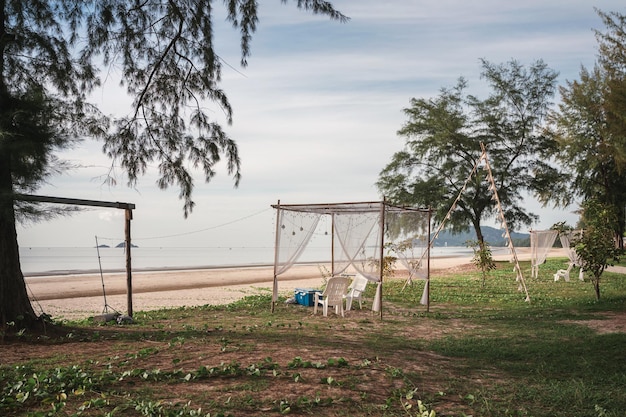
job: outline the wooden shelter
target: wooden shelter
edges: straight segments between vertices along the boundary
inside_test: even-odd
[[[382,313],[382,290],[385,256],[385,251],[397,252],[401,245],[393,246],[393,241],[403,241],[403,249],[419,247],[424,250],[415,259],[419,259],[419,263],[407,263],[410,268],[425,269],[424,279],[427,283],[424,291],[428,291],[430,250],[429,239],[431,210],[427,209],[393,205],[385,201],[305,204],[281,204],[279,199],[277,204],[272,206],[277,211],[272,310],[278,297],[278,276],[295,264],[313,235],[321,216],[331,216],[331,275],[340,275],[350,267],[371,281],[377,283],[377,291],[372,309]],[[420,261],[427,259],[426,266]],[[420,241],[426,244],[419,245]]]

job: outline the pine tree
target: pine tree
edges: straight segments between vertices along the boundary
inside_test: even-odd
[[[240,179],[240,161],[236,143],[205,110],[208,101],[222,109],[227,123],[232,123],[232,109],[225,93],[219,87],[222,63],[214,48],[213,20],[215,0],[164,0],[144,1],[122,0],[0,0],[0,319],[3,327],[12,322],[16,328],[34,327],[39,321],[29,302],[20,265],[15,223],[19,210],[29,208],[16,199],[16,194],[35,191],[51,173],[62,167],[55,158],[55,152],[85,137],[102,139],[105,153],[126,170],[132,186],[153,161],[159,168],[159,188],[178,186],[185,217],[193,210],[192,194],[194,182],[188,166],[200,166],[208,183],[215,174],[214,166],[224,157],[236,186]],[[87,97],[101,82],[98,65],[119,67],[127,92],[134,100],[127,116],[116,119],[107,118],[87,102]],[[242,65],[247,65],[251,40],[258,22],[256,0],[223,0],[224,8],[233,27],[240,32]],[[320,0],[297,0],[297,7],[341,21],[348,19],[327,2]]]
[[[446,224],[455,232],[464,232],[470,227],[474,229],[479,246],[485,244],[480,222],[496,214],[495,201],[482,172],[477,174],[473,171],[482,154],[481,143],[485,144],[507,224],[512,228],[530,224],[537,218],[523,206],[523,190],[540,196],[554,193],[553,179],[558,176],[557,169],[541,157],[548,146],[549,140],[543,133],[543,124],[555,90],[557,73],[540,60],[527,67],[514,60],[498,66],[482,60],[483,76],[490,88],[490,95],[484,101],[466,93],[467,81],[462,77],[453,88],[444,88],[436,98],[412,98],[410,107],[404,110],[408,120],[397,133],[406,140],[404,149],[396,153],[380,174],[376,187],[393,203],[434,207],[435,221],[444,222],[449,210],[460,194],[456,210],[452,212]]]
[[[626,179],[626,62],[626,17],[617,13],[599,13],[606,26],[606,30],[596,32],[599,43],[599,61],[592,69],[582,67],[579,74],[579,80],[569,81],[560,88],[561,102],[557,110],[550,115],[550,131],[556,143],[555,154],[561,165],[569,174],[565,192],[561,194],[569,199],[582,198],[583,201],[593,199],[612,207],[617,214],[614,232],[618,247],[623,248],[623,236],[626,229],[626,190],[624,186]]]

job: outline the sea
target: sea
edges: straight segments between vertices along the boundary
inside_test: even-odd
[[[131,262],[133,271],[179,269],[192,269],[273,265],[274,255],[274,247],[132,247],[131,252]],[[20,247],[20,259],[22,271],[25,276],[37,276],[124,271],[126,263],[125,248],[107,247]],[[298,263],[330,263],[330,249],[326,247],[307,247],[300,258]],[[431,257],[472,257],[472,249],[465,247],[436,247],[431,250]]]

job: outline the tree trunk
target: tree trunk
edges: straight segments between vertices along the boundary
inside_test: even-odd
[[[594,290],[595,290],[596,301],[599,301],[600,299],[600,281],[599,277],[597,277],[593,279]]]
[[[13,191],[11,155],[11,139],[7,136],[0,136],[0,328],[9,332],[13,329],[18,331],[24,328],[32,328],[38,320],[29,300],[23,275],[21,271],[15,219]],[[0,0],[0,115],[6,116],[8,109],[8,96],[4,79],[4,64],[5,48],[12,37],[6,33],[5,22],[5,0]],[[0,133],[4,133],[11,128],[10,118],[3,118],[0,122]]]
[[[30,302],[20,264],[15,219],[13,193],[10,166],[10,152],[7,148],[7,144],[0,141],[0,320],[0,327],[10,332],[12,328],[6,328],[9,323],[15,331],[25,328],[32,328],[36,321],[37,317]]]
[[[617,217],[618,221],[617,222],[617,230],[615,230],[616,247],[621,250],[624,250],[624,236],[626,225],[626,207],[620,207],[618,210]],[[618,205],[615,206],[619,207]]]
[[[477,240],[481,249],[484,248],[484,237],[482,233],[480,221],[480,219],[475,216],[472,220],[473,226],[476,234]]]

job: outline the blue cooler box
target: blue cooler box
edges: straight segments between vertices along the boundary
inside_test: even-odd
[[[320,290],[314,289],[310,289],[296,288],[294,292],[295,292],[295,299],[298,304],[311,307],[314,306],[314,295],[317,291],[318,294],[323,292]]]

